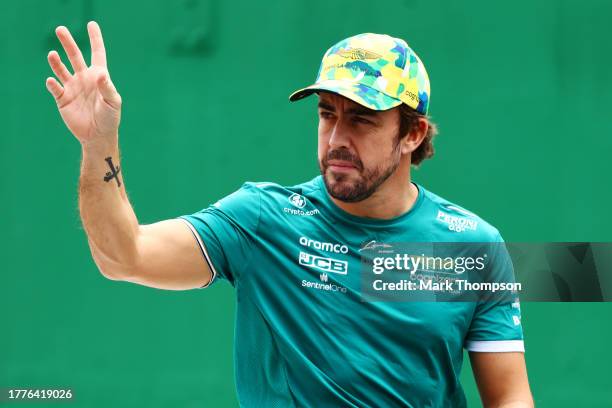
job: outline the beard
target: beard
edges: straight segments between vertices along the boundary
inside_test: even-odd
[[[329,194],[334,198],[341,201],[351,203],[363,201],[371,196],[398,168],[400,163],[399,144],[394,147],[389,158],[382,163],[390,163],[387,167],[383,164],[371,169],[365,169],[360,159],[345,149],[340,149],[329,151],[326,157],[318,163],[326,187]],[[348,173],[335,173],[329,170],[328,162],[331,160],[341,160],[349,162],[354,165],[358,174]]]

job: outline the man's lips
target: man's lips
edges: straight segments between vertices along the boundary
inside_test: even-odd
[[[347,161],[335,160],[332,160],[328,161],[328,168],[334,171],[350,171],[351,169],[355,169],[356,171],[357,167],[352,163]]]

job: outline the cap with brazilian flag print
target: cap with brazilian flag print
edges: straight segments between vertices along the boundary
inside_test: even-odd
[[[387,110],[404,103],[422,114],[427,114],[430,100],[430,84],[426,70],[420,59],[404,40],[383,34],[363,33],[343,40],[331,47],[324,55],[315,83],[290,95],[290,101],[296,101],[319,91],[330,91],[348,98],[359,104],[374,110]]]

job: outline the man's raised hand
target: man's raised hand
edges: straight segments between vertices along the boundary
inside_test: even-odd
[[[92,21],[87,26],[92,52],[91,65],[88,67],[79,48],[67,28],[62,26],[56,28],[56,34],[62,45],[74,71],[72,75],[62,62],[59,55],[55,50],[48,53],[48,61],[57,79],[51,77],[47,78],[46,83],[47,88],[55,100],[62,118],[73,135],[80,141],[83,146],[90,144],[100,145],[116,143],[121,113],[121,98],[111,80],[107,68],[105,50],[101,32],[98,24]]]

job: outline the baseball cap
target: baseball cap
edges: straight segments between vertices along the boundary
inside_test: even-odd
[[[307,87],[298,90],[290,95],[289,100],[296,101],[319,91],[330,91],[344,96],[361,105],[374,110],[387,110],[404,103],[422,114],[427,114],[430,100],[430,84],[426,70],[420,59],[404,40],[383,34],[363,33],[344,39],[327,50],[323,57],[315,83]]]

